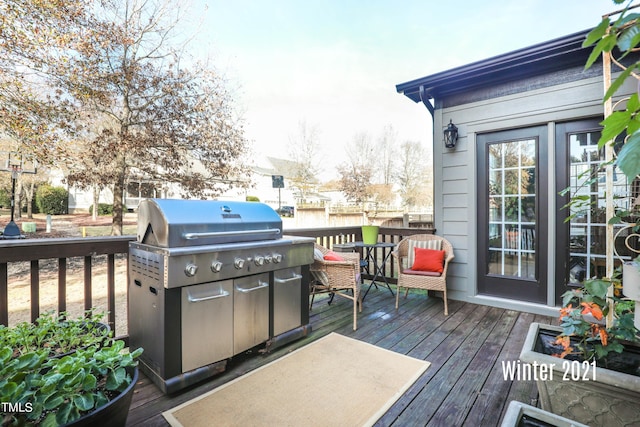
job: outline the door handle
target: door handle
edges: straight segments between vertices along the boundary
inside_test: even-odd
[[[224,297],[229,296],[229,292],[223,290],[221,293],[213,295],[202,297],[193,297],[190,293],[188,296],[188,301],[192,303],[206,301]]]
[[[269,282],[258,281],[258,286],[251,288],[242,288],[236,284],[235,288],[240,292],[244,293],[248,293],[264,288],[269,286]]]
[[[294,281],[296,281],[302,278],[302,275],[296,274],[294,272],[293,277],[284,279],[276,277],[274,279],[275,282],[280,283],[282,284],[287,283]]]

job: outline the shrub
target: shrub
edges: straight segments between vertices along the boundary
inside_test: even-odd
[[[11,196],[10,191],[4,189],[0,189],[0,207],[5,208],[10,208],[11,204]]]
[[[98,215],[103,216],[112,215],[113,213],[113,205],[111,204],[103,203],[99,203],[98,206],[98,212],[97,210]],[[91,205],[88,212],[92,213],[93,211],[93,205]],[[126,212],[127,211],[126,206],[122,209]]]
[[[255,196],[246,196],[246,201],[251,202],[260,202],[260,201],[259,197]]]
[[[48,185],[40,185],[36,192],[36,202],[39,212],[47,214],[58,215],[67,213],[68,191],[62,187],[55,187]]]

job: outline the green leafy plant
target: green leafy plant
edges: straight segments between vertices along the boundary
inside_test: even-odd
[[[620,88],[629,77],[640,78],[636,73],[640,68],[640,61],[636,61],[629,64],[623,65],[621,61],[637,49],[640,44],[640,14],[630,12],[632,0],[614,0],[615,4],[627,4],[623,10],[613,22],[609,16],[604,16],[600,23],[587,36],[582,47],[594,46],[585,66],[586,69],[590,68],[604,52],[612,52],[617,48],[621,53],[620,61],[616,61],[617,66],[622,68],[622,72],[611,84],[604,97],[604,101],[610,99]],[[640,174],[640,116],[640,100],[637,94],[633,94],[627,101],[626,109],[614,112],[601,123],[604,127],[598,145],[602,147],[620,135],[626,133],[628,136],[618,155],[616,163],[629,179],[633,179]]]
[[[611,352],[621,353],[624,349],[625,342],[640,342],[637,337],[638,331],[634,325],[633,311],[629,309],[624,310],[618,309],[614,314],[612,323],[608,326],[604,320],[612,307],[631,307],[621,297],[606,295],[613,282],[608,279],[590,279],[585,281],[584,287],[563,293],[563,307],[560,311],[560,325],[563,330],[555,343],[562,346],[563,351],[555,356],[563,358],[572,355],[582,360],[603,359]],[[608,300],[613,301],[612,305],[608,304]]]
[[[634,327],[633,306],[616,294],[609,294],[610,287],[621,281],[614,274],[613,278],[587,279],[582,288],[568,291],[563,296],[563,307],[560,311],[560,322],[563,330],[556,342],[562,349],[558,357],[576,357],[586,360],[606,360],[610,353],[622,353],[626,342],[638,342],[638,330]],[[620,13],[603,17],[601,21],[586,37],[582,47],[594,46],[584,68],[589,69],[605,52],[611,54],[611,59],[622,71],[609,87],[603,99],[607,103],[629,77],[640,79],[636,71],[640,70],[640,61],[630,59],[630,55],[640,44],[640,14],[630,12],[633,8],[630,0],[614,0],[614,4],[626,4]],[[604,127],[597,145],[601,149],[609,144],[620,149],[615,160],[603,163],[597,170],[589,170],[578,180],[584,180],[582,186],[589,186],[598,179],[599,173],[612,163],[621,169],[631,183],[640,173],[640,98],[634,92],[626,101],[624,108],[613,112],[600,124]],[[587,209],[595,213],[600,209],[590,196],[575,195],[564,208],[571,208],[573,212],[566,220],[570,221]],[[634,229],[639,228],[637,211],[615,207],[613,216],[604,218],[609,225],[624,222],[636,222]],[[620,54],[619,58],[613,57],[616,49]],[[561,195],[569,193],[570,189],[566,189]]]
[[[73,319],[68,319],[68,313],[64,312],[57,314],[53,311],[42,314],[34,323],[22,322],[11,328],[0,325],[0,347],[11,347],[16,356],[38,349],[44,349],[49,351],[49,356],[57,356],[89,345],[105,343],[111,336],[110,330],[106,324],[101,323],[105,314],[91,310],[86,312],[84,316]]]
[[[67,190],[62,187],[55,187],[48,185],[40,185],[36,192],[36,203],[40,212],[55,215],[67,213],[68,194]]]
[[[85,327],[86,319],[68,320],[49,313],[37,319],[33,326],[21,324],[11,328],[4,327],[0,329],[0,402],[10,403],[24,409],[16,412],[2,412],[2,425],[30,425],[53,426],[66,424],[91,412],[117,397],[133,381],[129,371],[138,364],[136,359],[142,352],[142,348],[130,353],[126,351],[124,341],[118,340],[105,344],[103,332],[95,334],[93,329]],[[69,350],[67,354],[58,355]]]

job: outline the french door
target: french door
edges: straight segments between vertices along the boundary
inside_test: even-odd
[[[547,262],[548,250],[546,229],[548,216],[547,171],[547,126],[532,127],[477,135],[478,171],[477,193],[478,197],[478,293],[482,294],[532,302],[547,303]]]
[[[556,297],[556,304],[561,303],[561,294],[572,288],[581,287],[585,279],[593,277],[604,277],[606,273],[606,204],[605,171],[603,165],[605,161],[604,148],[597,146],[601,133],[600,118],[557,124],[556,129],[557,197],[556,204],[559,210],[556,217],[557,240]],[[613,198],[615,209],[637,215],[635,205],[639,195],[638,180],[630,184],[626,177],[618,168],[614,166],[613,177]],[[615,223],[614,227],[616,255],[614,262],[615,267],[635,256],[624,244],[634,244],[637,240],[628,241],[627,237],[631,231],[625,223]],[[581,199],[581,205],[563,208],[571,198]],[[618,142],[616,149],[621,146],[622,142]]]

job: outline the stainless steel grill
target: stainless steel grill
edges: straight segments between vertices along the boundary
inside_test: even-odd
[[[251,349],[267,350],[307,335],[310,330],[307,301],[309,266],[313,261],[313,239],[282,236],[282,221],[273,209],[261,203],[188,200],[146,199],[139,204],[137,241],[129,244],[129,334],[131,348],[144,347],[141,368],[164,392],[171,393],[223,371],[229,358]]]

